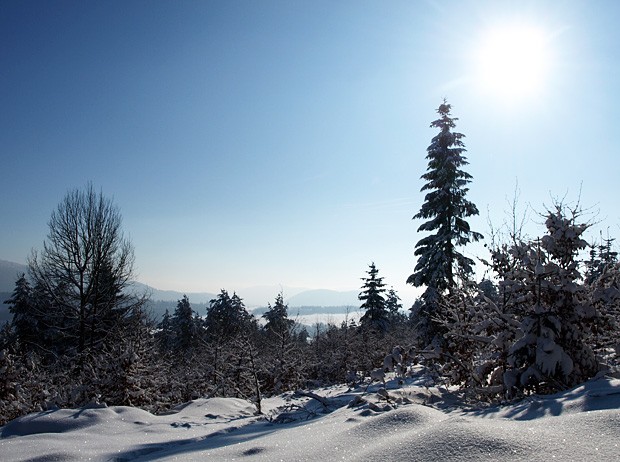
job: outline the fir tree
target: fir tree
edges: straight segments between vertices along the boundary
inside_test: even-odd
[[[479,214],[477,207],[465,197],[468,191],[467,185],[471,180],[472,176],[461,169],[468,164],[464,155],[465,150],[463,141],[464,135],[453,131],[457,118],[451,117],[451,105],[444,101],[437,110],[440,118],[432,122],[431,126],[440,130],[427,149],[428,170],[421,178],[427,181],[420,191],[428,191],[421,209],[413,218],[427,220],[418,228],[418,232],[435,232],[418,241],[414,255],[418,257],[414,272],[406,281],[417,287],[426,286],[426,290],[422,298],[422,309],[420,315],[428,322],[437,308],[439,299],[448,291],[453,292],[457,284],[457,278],[466,279],[473,271],[474,261],[460,253],[456,248],[482,238],[481,234],[471,230],[465,218]]]
[[[601,232],[601,243],[598,245],[590,245],[590,259],[586,263],[586,269],[585,279],[586,283],[591,284],[604,273],[605,269],[614,265],[618,262],[618,253],[613,250],[613,243],[616,239],[608,237],[604,240]]]
[[[280,337],[283,336],[289,336],[293,325],[294,325],[294,321],[288,318],[288,306],[284,303],[283,294],[279,293],[276,298],[274,305],[268,304],[268,310],[261,316],[266,320],[265,331],[268,333],[274,334]]]
[[[231,297],[226,290],[222,290],[217,298],[210,301],[205,322],[208,351],[208,361],[210,362],[212,381],[215,386],[218,395],[227,396],[234,390],[233,396],[246,397],[248,393],[254,394],[255,368],[248,377],[247,363],[254,360],[255,341],[258,331],[258,326],[256,320],[246,309],[241,298],[235,292]],[[242,391],[247,385],[253,391]]]
[[[233,338],[255,324],[254,318],[248,313],[242,300],[235,292],[232,297],[223,288],[217,298],[210,301],[205,322],[209,339],[213,341],[221,342]]]
[[[167,308],[161,321],[158,325],[158,330],[155,336],[158,345],[161,350],[165,353],[171,349],[173,341],[174,334],[172,328],[172,318]]]
[[[508,359],[508,371],[505,377],[508,390],[512,387],[530,389],[540,392],[550,392],[585,381],[595,375],[598,370],[598,365],[591,347],[592,341],[592,325],[600,315],[581,280],[578,257],[580,251],[586,248],[587,243],[582,236],[590,225],[576,222],[580,212],[574,208],[568,215],[561,204],[556,204],[556,210],[548,212],[546,221],[547,233],[536,244],[531,243],[523,263],[528,268],[521,272],[522,291],[529,299],[517,298],[514,303],[525,302],[515,311],[523,315],[519,330],[521,335],[511,347]],[[515,290],[518,285],[513,283],[511,290]]]
[[[190,304],[188,297],[184,294],[183,298],[178,301],[177,306],[170,322],[174,337],[173,346],[174,349],[186,352],[196,345],[199,338],[200,330],[199,322]]]
[[[33,345],[36,345],[40,334],[39,318],[36,313],[33,304],[31,286],[23,273],[16,281],[14,290],[11,297],[4,302],[9,306],[9,311],[13,314],[12,325],[20,347],[24,349],[31,349]]]
[[[359,300],[363,301],[361,308],[366,311],[360,320],[361,326],[384,332],[388,329],[389,321],[389,314],[386,308],[386,302],[383,295],[385,292],[385,285],[382,278],[378,276],[378,270],[373,262],[369,265],[370,269],[367,273],[369,276],[361,279],[365,282],[362,287],[363,291],[359,295]]]
[[[283,294],[279,293],[276,298],[274,305],[269,304],[267,312],[262,317],[267,321],[264,327],[264,333],[262,353],[264,382],[267,387],[276,392],[290,389],[300,385],[301,377],[298,365],[301,359],[299,345],[294,334],[294,321],[288,318],[288,306],[284,303]]]
[[[403,307],[401,300],[397,293],[393,287],[391,287],[387,294],[386,302],[385,303],[385,307],[388,312],[392,317],[396,317],[400,316],[400,311]]]

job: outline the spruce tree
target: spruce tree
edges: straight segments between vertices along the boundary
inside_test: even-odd
[[[35,311],[32,301],[32,290],[24,273],[16,281],[14,290],[11,297],[4,302],[9,306],[9,311],[13,314],[12,325],[19,342],[20,348],[25,349],[30,349],[37,343],[40,333],[39,319]]]
[[[453,292],[457,285],[457,278],[467,278],[473,271],[474,262],[456,249],[481,238],[482,234],[472,231],[466,219],[479,213],[475,204],[465,198],[469,189],[467,185],[473,177],[461,168],[469,163],[464,155],[465,149],[463,141],[464,135],[453,131],[457,118],[451,116],[451,106],[445,99],[437,110],[440,117],[431,123],[431,127],[439,129],[439,133],[433,138],[427,150],[428,167],[426,173],[420,177],[426,182],[420,191],[428,191],[421,209],[412,219],[428,220],[418,227],[418,232],[433,232],[418,241],[414,254],[418,259],[414,272],[406,281],[416,287],[425,286],[426,290],[422,298],[422,310],[420,314],[427,324],[438,304],[441,297],[447,292]]]
[[[235,293],[231,297],[226,290],[222,289],[217,298],[211,300],[207,309],[207,315],[205,320],[205,324],[210,341],[221,342],[227,341],[246,331],[250,330],[255,327],[256,321],[250,313],[248,313],[241,298]]]
[[[507,388],[528,389],[537,392],[553,392],[568,386],[573,386],[594,376],[598,371],[598,363],[591,346],[593,342],[593,327],[601,316],[599,309],[606,310],[606,305],[599,307],[582,281],[579,254],[588,246],[583,237],[590,224],[577,222],[581,211],[574,208],[567,213],[562,204],[555,204],[555,210],[547,211],[546,222],[547,234],[538,240],[527,244],[527,252],[523,253],[521,270],[518,274],[519,279],[511,281],[507,289],[516,293],[510,299],[515,306],[513,310],[521,317],[518,335],[509,352],[507,373],[504,377]]]
[[[392,286],[387,293],[385,305],[391,325],[400,322],[405,322],[406,318],[401,311],[403,307],[401,300],[397,293]]]
[[[283,294],[279,293],[276,298],[274,305],[268,304],[268,310],[261,316],[267,321],[263,329],[270,335],[274,335],[280,337],[286,336],[286,337],[290,336],[294,323],[294,321],[288,318],[288,306],[284,303]]]
[[[157,326],[158,329],[155,335],[156,340],[158,345],[162,351],[162,352],[167,353],[171,350],[173,344],[174,338],[174,334],[172,326],[172,318],[170,314],[167,308],[161,321]]]
[[[206,335],[206,342],[208,349],[207,360],[210,364],[212,380],[219,396],[247,396],[247,392],[253,394],[255,389],[256,369],[256,363],[247,365],[254,362],[255,341],[259,329],[256,319],[247,311],[241,298],[235,292],[231,297],[226,290],[222,290],[218,296],[210,301],[205,321]]]
[[[281,291],[276,297],[274,305],[269,304],[267,312],[262,316],[266,321],[263,338],[261,361],[263,368],[263,382],[267,389],[278,392],[299,386],[301,378],[301,372],[298,366],[301,361],[301,352],[294,331],[295,322],[288,318],[288,307],[285,303]]]
[[[618,252],[613,250],[613,243],[615,239],[608,236],[606,240],[603,238],[601,232],[601,242],[598,246],[594,244],[590,245],[590,259],[585,262],[586,267],[585,280],[588,284],[592,283],[604,273],[605,269],[614,265],[618,262]]]
[[[173,348],[174,350],[186,352],[198,343],[200,332],[199,320],[196,316],[186,295],[184,295],[182,299],[178,300],[177,306],[173,315],[170,321],[171,326],[174,333]]]
[[[389,314],[386,308],[386,302],[383,295],[385,292],[385,285],[382,277],[378,277],[378,270],[373,262],[369,265],[370,269],[367,273],[369,276],[361,279],[365,282],[362,287],[363,291],[359,295],[359,300],[363,301],[361,308],[366,311],[360,320],[362,327],[370,328],[375,330],[384,331],[388,330],[389,320]]]

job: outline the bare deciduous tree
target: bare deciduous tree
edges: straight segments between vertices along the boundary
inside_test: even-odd
[[[129,240],[124,237],[121,228],[121,214],[112,201],[94,190],[90,183],[84,190],[76,189],[67,193],[49,219],[49,232],[41,252],[34,251],[29,260],[29,270],[35,286],[45,295],[46,308],[54,316],[47,316],[53,325],[77,352],[83,352],[86,347],[93,347],[113,331],[125,316],[140,301],[124,293],[131,281],[134,259],[133,248]]]

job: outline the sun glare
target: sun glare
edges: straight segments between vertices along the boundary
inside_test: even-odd
[[[542,89],[546,76],[549,58],[547,49],[545,36],[541,30],[532,27],[518,26],[509,26],[490,30],[484,34],[478,47],[476,57],[476,64],[478,71],[477,81],[484,91],[506,100],[513,100],[534,94]]]

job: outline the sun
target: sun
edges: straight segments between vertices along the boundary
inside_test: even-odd
[[[549,57],[546,37],[542,30],[532,26],[516,25],[509,25],[491,29],[483,33],[474,58],[477,71],[477,81],[483,91],[505,100],[514,100],[537,94],[542,90],[547,76]]]

